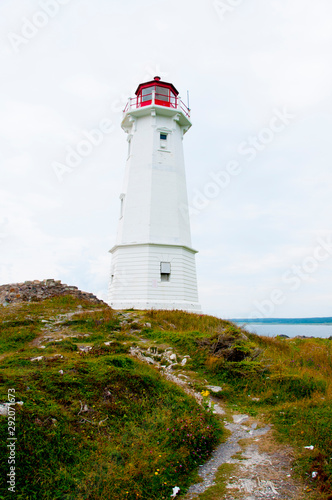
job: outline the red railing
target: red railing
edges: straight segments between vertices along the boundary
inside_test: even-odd
[[[133,109],[137,109],[145,106],[154,105],[163,106],[179,110],[183,112],[190,119],[190,109],[177,97],[173,94],[169,95],[160,94],[162,93],[151,92],[143,95],[141,94],[134,98],[129,98],[126,106],[123,111],[124,114]]]

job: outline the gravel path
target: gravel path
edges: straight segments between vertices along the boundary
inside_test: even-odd
[[[208,497],[204,495],[204,499],[215,500],[310,500],[316,498],[308,487],[293,477],[292,470],[293,455],[291,447],[278,444],[273,437],[273,429],[246,415],[231,413],[227,409],[227,419],[225,410],[217,399],[212,398],[214,405],[214,412],[224,419],[224,424],[230,433],[226,441],[217,447],[208,461],[200,466],[199,474],[202,481],[191,486],[185,496],[180,496],[184,500],[199,500],[202,494],[206,493]],[[139,348],[131,348],[131,354],[142,360],[155,365],[167,379],[177,384],[200,403],[202,402],[202,395],[191,388],[192,381],[188,373],[174,372],[175,364],[166,368],[162,367],[160,361],[153,357],[149,348],[146,352]],[[231,464],[233,469],[229,477],[225,476],[218,480],[216,476],[219,468],[224,464]],[[225,491],[218,494],[218,481],[221,481],[224,487],[219,489]],[[172,349],[166,355],[170,356]]]

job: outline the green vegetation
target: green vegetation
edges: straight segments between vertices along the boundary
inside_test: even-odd
[[[296,469],[307,479],[315,471],[318,475],[313,483],[320,492],[320,500],[332,500],[332,341],[325,339],[286,339],[262,337],[249,333],[233,324],[207,316],[191,315],[182,312],[150,311],[145,314],[153,327],[144,334],[159,343],[167,343],[176,347],[178,351],[192,356],[187,368],[201,374],[210,384],[221,385],[223,389],[219,396],[229,406],[252,415],[264,414],[265,418],[274,424],[279,439],[291,444],[296,449]],[[314,446],[313,450],[304,449],[305,446]]]
[[[195,479],[198,465],[205,461],[222,436],[220,424],[212,414],[201,407],[181,390],[163,378],[156,369],[138,361],[127,354],[133,338],[126,327],[121,328],[118,315],[105,306],[94,307],[66,296],[32,304],[17,305],[0,309],[2,324],[2,345],[6,346],[6,353],[2,356],[0,377],[1,385],[0,402],[8,401],[8,389],[15,388],[16,400],[23,401],[24,405],[16,405],[16,499],[27,500],[143,499],[155,500],[170,498],[173,486],[178,486],[183,490]],[[3,415],[0,419],[0,452],[2,457],[8,456],[7,444],[8,430],[7,418]],[[8,498],[6,480],[8,472],[7,460],[1,460],[1,472],[0,499]],[[18,341],[18,332],[25,326],[31,334],[25,341]],[[45,348],[41,349],[37,344],[38,336]],[[77,310],[77,315],[59,316]],[[83,351],[79,348],[90,346],[90,350]],[[43,355],[41,360],[30,360]]]
[[[141,362],[128,354],[132,346],[154,349],[161,353],[171,346],[180,354],[191,356],[182,368],[195,377],[197,390],[202,391],[208,384],[222,386],[222,391],[217,396],[229,407],[273,422],[278,438],[294,446],[296,453],[296,469],[319,490],[320,500],[332,499],[332,431],[331,378],[332,372],[331,341],[323,339],[286,339],[262,337],[249,333],[233,324],[211,316],[191,314],[179,311],[137,311],[117,313],[106,306],[96,305],[67,296],[33,303],[0,307],[0,383],[0,403],[8,400],[8,389],[15,388],[17,399],[25,404],[16,406],[17,467],[16,496],[19,500],[97,500],[107,498],[121,500],[162,500],[170,497],[173,487],[180,486],[182,494],[197,478],[198,465],[204,462],[223,435],[219,422],[208,410],[206,403],[202,408],[180,389],[163,378],[154,367]],[[0,415],[0,456],[7,456],[6,440],[8,436],[7,418]],[[220,482],[202,498],[223,494],[223,478],[228,473],[227,464],[219,471]],[[4,459],[1,466],[0,500],[8,497],[5,481],[8,465]],[[312,471],[319,473],[315,480],[310,479]],[[304,446],[314,446],[312,451]]]

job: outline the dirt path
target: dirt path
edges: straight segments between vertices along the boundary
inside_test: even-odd
[[[293,476],[292,465],[293,456],[291,448],[277,443],[273,436],[273,429],[269,426],[262,424],[258,419],[236,413],[224,408],[216,398],[212,398],[215,413],[219,415],[229,433],[227,440],[216,448],[209,461],[201,465],[199,473],[202,481],[191,486],[182,500],[273,500],[312,500],[316,498],[308,487]],[[180,356],[170,349],[161,357],[156,350],[136,348],[131,348],[131,354],[150,364],[154,364],[167,379],[177,384],[201,404],[203,396],[191,387],[193,379],[188,372],[174,371],[175,366],[181,366]],[[165,368],[162,363],[167,360],[173,363]]]
[[[211,494],[204,497],[215,500],[233,500],[237,499],[250,500],[278,499],[283,500],[292,500],[309,499],[309,493],[304,485],[292,478],[292,449],[277,444],[273,438],[273,434],[269,426],[260,427],[257,421],[251,419],[246,415],[240,415],[232,414],[233,422],[228,422],[224,425],[231,433],[226,442],[221,444],[214,452],[210,460],[201,467],[200,474],[204,482],[192,485],[183,500],[199,499],[201,494],[206,492]],[[224,464],[230,465],[222,475],[217,475],[218,468]]]

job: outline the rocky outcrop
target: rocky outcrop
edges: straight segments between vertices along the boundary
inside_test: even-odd
[[[33,281],[27,281],[23,283],[10,284],[0,285],[0,304],[5,305],[13,303],[39,301],[56,296],[71,295],[77,298],[90,301],[95,304],[106,304],[91,293],[81,291],[75,286],[69,286],[60,282],[62,281],[51,279],[46,279],[42,281],[35,280]]]

